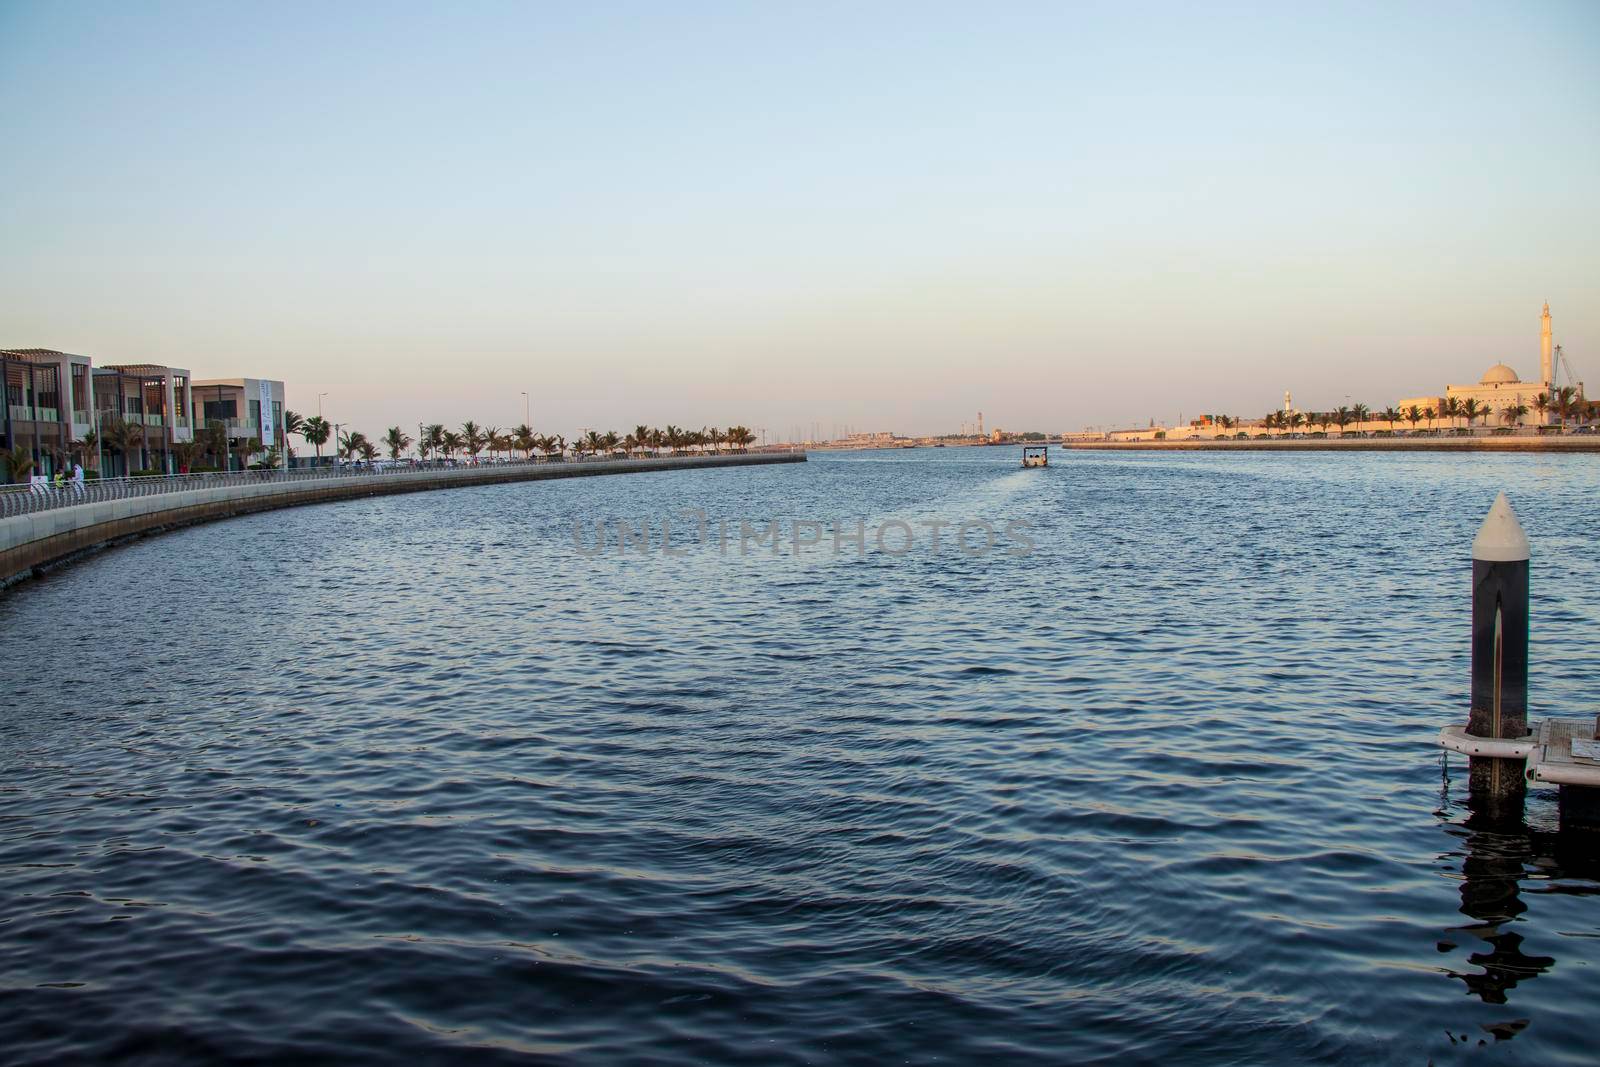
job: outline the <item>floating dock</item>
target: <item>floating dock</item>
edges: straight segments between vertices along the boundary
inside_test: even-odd
[[[1465,726],[1446,726],[1439,732],[1438,743],[1442,748],[1470,757],[1524,761],[1524,779],[1533,784],[1600,788],[1600,758],[1589,757],[1574,752],[1574,741],[1580,751],[1596,751],[1589,746],[1600,744],[1596,739],[1596,720],[1582,718],[1541,720],[1532,733],[1516,738],[1490,738],[1471,735]]]

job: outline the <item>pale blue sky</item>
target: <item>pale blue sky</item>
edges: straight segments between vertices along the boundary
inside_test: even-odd
[[[58,347],[110,361],[155,360],[211,374],[284,377],[294,409],[326,412],[372,433],[397,422],[520,422],[525,388],[540,429],[743,422],[785,434],[797,423],[917,432],[951,429],[981,408],[989,425],[1053,430],[1220,410],[1259,416],[1290,388],[1304,407],[1385,403],[1475,377],[1497,359],[1535,376],[1539,304],[1550,299],[1558,338],[1595,392],[1600,374],[1600,4],[806,4],[100,4],[0,2],[0,344]]]

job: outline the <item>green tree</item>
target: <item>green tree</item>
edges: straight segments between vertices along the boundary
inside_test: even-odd
[[[412,438],[405,434],[399,426],[388,428],[384,440],[384,445],[388,450],[391,459],[398,461],[407,448],[412,444]]]
[[[125,476],[140,467],[139,461],[145,435],[145,429],[142,423],[118,417],[101,427],[107,447],[122,457]]]
[[[521,424],[512,431],[512,442],[514,447],[523,452],[526,459],[531,459],[535,448],[536,436],[532,428],[525,424]]]
[[[486,443],[482,429],[474,421],[470,420],[462,424],[460,436],[461,443],[468,453],[470,457],[474,462]]]
[[[1554,393],[1554,407],[1558,415],[1561,426],[1565,428],[1569,417],[1575,408],[1578,394],[1575,386],[1560,386]]]
[[[303,420],[299,433],[303,440],[314,447],[317,459],[320,464],[322,446],[328,443],[332,433],[332,426],[320,416],[310,416]]]
[[[0,462],[4,462],[9,480],[18,483],[26,483],[36,464],[31,449],[18,445],[7,449],[0,449]]]

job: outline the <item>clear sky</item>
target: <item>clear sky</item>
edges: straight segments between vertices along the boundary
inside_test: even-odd
[[[1054,430],[1218,411],[1260,416],[1292,388],[1301,407],[1384,403],[1475,378],[1497,359],[1536,377],[1539,305],[1550,300],[1558,339],[1595,393],[1600,376],[1600,3],[1251,4],[119,3],[0,1],[0,342],[187,367],[197,375],[285,378],[292,409],[325,413],[374,434],[395,423],[520,423],[525,389],[539,430],[745,423],[784,437],[798,424],[918,433],[952,429],[982,408],[989,426]]]

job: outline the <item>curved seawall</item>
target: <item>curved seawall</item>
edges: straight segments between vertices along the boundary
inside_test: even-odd
[[[805,462],[804,453],[634,459],[590,462],[516,464],[304,480],[234,484],[79,504],[0,519],[0,588],[18,582],[80,554],[153,533],[254,512],[363,497],[501,483],[689,469]]]

